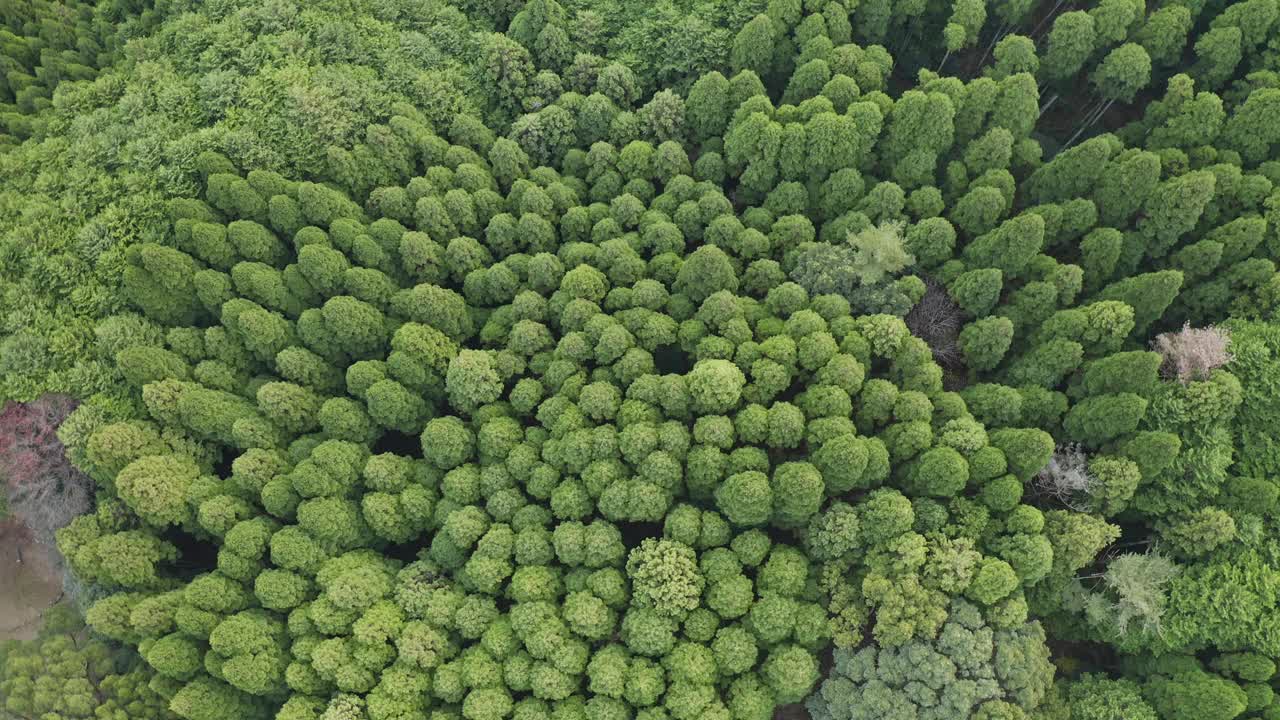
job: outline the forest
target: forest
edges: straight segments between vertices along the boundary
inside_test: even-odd
[[[1280,720],[1280,0],[4,0],[0,15],[0,720]]]

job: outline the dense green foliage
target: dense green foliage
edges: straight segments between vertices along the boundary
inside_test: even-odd
[[[7,651],[0,690],[15,717],[111,717],[127,699],[147,706],[127,716],[301,720],[767,720],[779,706],[802,703],[814,720],[1074,720],[1280,717],[1272,684],[1280,654],[1280,444],[1280,272],[1280,2],[894,3],[887,0],[406,2],[174,2],[30,5],[7,20],[0,157],[1,394],[18,402],[57,392],[82,402],[58,431],[70,462],[96,486],[96,507],[57,532],[95,640],[64,664],[58,635]],[[140,657],[87,711],[80,674],[101,679],[108,646]],[[62,700],[31,679],[40,658],[77,689]]]
[[[88,635],[74,608],[59,604],[46,613],[38,638],[27,642],[7,640],[0,643],[0,711],[5,717],[116,720],[143,720],[172,717],[166,710],[166,700],[148,686],[153,676],[139,658]]]

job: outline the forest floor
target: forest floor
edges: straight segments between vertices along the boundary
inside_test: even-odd
[[[778,706],[774,711],[773,720],[810,720],[810,715],[803,703],[790,704]]]
[[[37,545],[21,525],[10,520],[0,522],[0,640],[34,638],[40,626],[40,619],[44,611],[58,601],[62,595],[61,574],[57,566],[55,552]]]

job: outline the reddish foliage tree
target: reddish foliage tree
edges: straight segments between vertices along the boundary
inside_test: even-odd
[[[89,510],[92,498],[91,479],[69,463],[65,455],[63,446],[56,433],[60,424],[76,406],[76,401],[69,396],[48,394],[28,403],[8,402],[0,413],[0,475],[11,513],[27,526],[38,543],[52,547],[56,530],[65,526],[75,517]]]

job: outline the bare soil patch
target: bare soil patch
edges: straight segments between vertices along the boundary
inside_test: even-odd
[[[43,612],[62,598],[61,572],[56,559],[56,551],[36,544],[25,527],[13,519],[0,520],[0,639],[33,639],[39,629]]]

